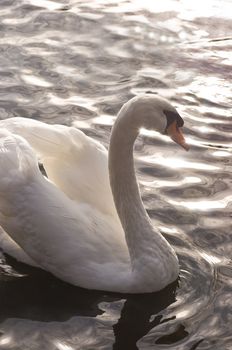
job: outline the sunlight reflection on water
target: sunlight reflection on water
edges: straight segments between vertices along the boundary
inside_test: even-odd
[[[153,156],[140,157],[140,159],[146,162],[150,162],[154,164],[159,164],[168,167],[176,169],[180,168],[183,169],[194,169],[212,171],[218,170],[221,168],[220,167],[208,164],[187,161],[180,158],[173,158],[175,157],[170,158],[164,157],[156,154]]]
[[[192,210],[204,210],[202,211],[213,209],[222,209],[226,208],[229,203],[232,202],[232,196],[227,196],[222,199],[216,200],[212,200],[208,201],[204,200],[200,201],[192,201],[194,202],[186,201],[179,201],[169,200],[169,204],[170,203],[176,206],[182,206]]]
[[[135,147],[135,159],[144,202],[152,221],[176,249],[180,262],[180,280],[161,293],[143,296],[124,296],[101,292],[85,291],[57,280],[44,272],[31,269],[1,256],[0,267],[1,276],[0,293],[1,300],[0,349],[46,349],[50,350],[95,349],[177,349],[231,349],[231,287],[232,268],[231,263],[231,155],[232,151],[231,132],[231,38],[231,2],[227,0],[206,0],[199,5],[197,1],[181,0],[150,1],[142,0],[126,1],[102,0],[75,1],[26,0],[18,1],[4,0],[0,5],[1,28],[0,47],[1,66],[0,71],[0,107],[1,119],[16,116],[30,117],[50,123],[58,123],[79,127],[90,136],[108,146],[111,127],[122,104],[135,94],[146,93],[159,94],[170,99],[185,121],[183,131],[191,147],[189,152],[182,151],[165,136],[142,129]]]

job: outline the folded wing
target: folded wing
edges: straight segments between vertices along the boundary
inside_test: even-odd
[[[50,125],[31,119],[18,117],[0,121],[0,128],[5,128],[10,132],[14,134],[19,135],[26,139],[37,154],[46,171],[48,178],[70,198],[79,202],[87,203],[94,206],[104,213],[112,215],[117,218],[116,212],[109,183],[108,166],[108,155],[106,149],[98,142],[90,138],[78,129],[61,125]]]

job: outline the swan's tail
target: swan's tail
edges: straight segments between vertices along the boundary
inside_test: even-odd
[[[30,180],[32,176],[38,174],[39,172],[36,155],[26,140],[25,140],[19,136],[11,134],[5,130],[1,130],[0,133],[0,192],[10,191],[14,191],[17,187],[25,184]]]

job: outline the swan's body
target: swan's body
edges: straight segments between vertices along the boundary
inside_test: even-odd
[[[22,261],[45,269],[62,279],[75,285],[87,288],[130,293],[151,292],[161,289],[178,277],[179,270],[177,257],[172,247],[152,225],[142,204],[134,171],[133,156],[133,145],[140,127],[144,126],[163,132],[167,125],[167,111],[171,113],[172,122],[179,117],[176,111],[167,101],[157,97],[144,96],[131,99],[120,111],[112,132],[109,153],[109,173],[108,168],[107,152],[103,146],[76,129],[63,126],[52,126],[26,118],[16,118],[0,121],[0,223],[5,231],[0,236],[0,244],[4,250]],[[36,152],[43,164],[50,181],[45,178],[39,170]]]

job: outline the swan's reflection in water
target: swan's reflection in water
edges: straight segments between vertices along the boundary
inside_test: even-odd
[[[89,291],[66,284],[45,272],[23,266],[10,259],[10,263],[29,276],[18,278],[9,277],[7,282],[2,281],[0,288],[1,311],[0,338],[0,349],[53,349],[67,350],[78,349],[112,349],[116,350],[127,349],[137,349],[136,342],[162,321],[162,311],[175,301],[177,282],[169,286],[161,292],[141,295],[124,295],[94,291]]]
[[[163,310],[175,301],[175,295],[177,284],[176,282],[166,288],[162,291],[157,293],[153,293],[145,295],[134,295],[128,296],[121,311],[121,315],[118,321],[114,326],[115,341],[113,349],[115,350],[128,349],[136,349],[135,345],[139,339],[140,339],[156,326],[160,324],[162,317],[162,310]]]

